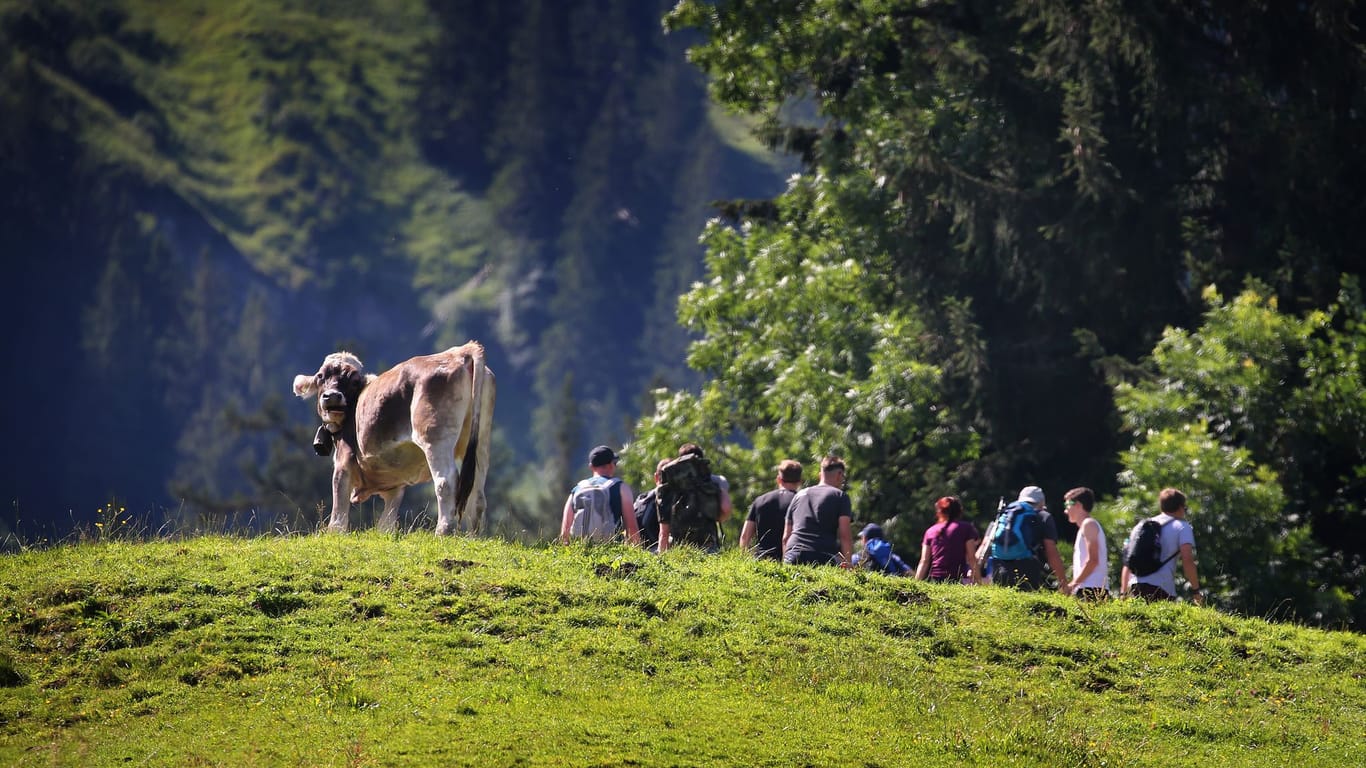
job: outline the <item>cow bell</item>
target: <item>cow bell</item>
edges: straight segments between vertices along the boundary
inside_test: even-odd
[[[327,456],[331,454],[334,446],[334,436],[325,424],[319,427],[315,435],[313,442],[313,447],[318,456]]]

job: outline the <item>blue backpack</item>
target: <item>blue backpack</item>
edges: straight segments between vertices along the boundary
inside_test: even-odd
[[[876,567],[884,573],[890,575],[901,575],[910,569],[905,563],[894,551],[890,542],[882,539],[873,538],[866,541],[866,550],[872,565]]]
[[[992,559],[1008,561],[1035,558],[1035,549],[1039,543],[1041,519],[1036,509],[1026,501],[1016,501],[1003,508],[996,519],[990,550]]]

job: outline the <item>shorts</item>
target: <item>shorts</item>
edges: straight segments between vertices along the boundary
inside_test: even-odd
[[[992,583],[997,585],[1017,588],[1024,591],[1035,591],[1045,588],[1045,577],[1043,565],[1039,560],[1032,558],[1018,560],[994,560],[994,566],[992,572]]]
[[[1130,593],[1137,597],[1150,602],[1163,601],[1175,601],[1175,596],[1170,594],[1160,587],[1153,585],[1140,582],[1135,582],[1130,588]]]

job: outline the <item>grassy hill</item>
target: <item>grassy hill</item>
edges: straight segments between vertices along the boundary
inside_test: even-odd
[[[918,583],[832,569],[789,568],[729,554],[713,557],[674,551],[662,559],[628,548],[530,548],[496,541],[368,534],[248,539],[209,537],[177,542],[88,544],[0,557],[0,765],[815,765],[1360,765],[1366,762],[1366,638],[1245,619],[1183,605],[1081,605],[1058,596]]]

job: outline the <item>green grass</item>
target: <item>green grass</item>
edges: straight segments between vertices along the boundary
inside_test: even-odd
[[[1243,619],[1184,605],[1082,605],[1058,596],[918,583],[832,569],[801,569],[751,561],[735,553],[710,558],[685,550],[660,558],[628,548],[530,548],[498,541],[364,534],[294,538],[201,538],[178,542],[84,544],[0,557],[0,765],[813,765],[1358,765],[1366,763],[1366,663],[1363,637]]]

